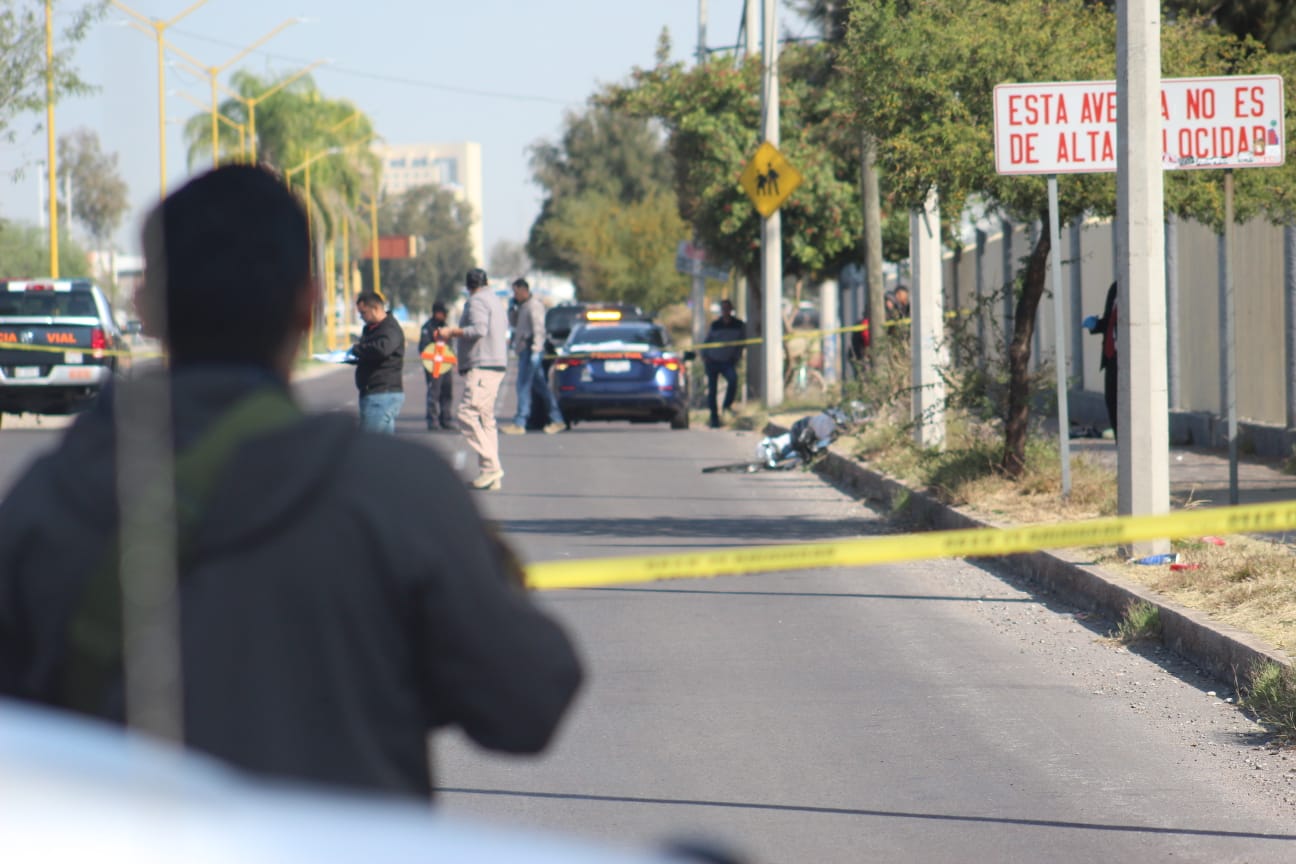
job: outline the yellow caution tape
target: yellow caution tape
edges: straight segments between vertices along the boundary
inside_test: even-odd
[[[799,338],[816,338],[845,333],[867,331],[871,328],[866,319],[859,324],[829,329],[810,330],[786,329],[782,338],[784,342]],[[760,336],[748,339],[720,342],[705,342],[694,345],[691,350],[759,344],[765,341]],[[887,328],[910,325],[912,318],[904,318],[887,320],[884,325]],[[961,309],[944,312],[944,318],[953,318],[972,314],[973,310]]]
[[[7,351],[11,350],[56,353],[62,354],[71,353],[77,353],[90,355],[96,358],[116,356],[133,357],[139,358],[148,355],[128,350],[108,349],[95,349],[83,346],[63,345],[41,345],[5,342],[0,345],[0,350]]]
[[[541,562],[526,567],[527,585],[538,590],[589,588],[672,579],[682,579],[868,565],[943,558],[988,557],[1059,548],[1126,545],[1134,542],[1216,535],[1296,530],[1296,501],[1290,502],[1177,512],[1158,516],[1131,516],[997,529],[974,529],[905,534],[816,543],[776,545],[665,555]]]

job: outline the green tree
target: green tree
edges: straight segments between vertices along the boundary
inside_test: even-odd
[[[750,276],[759,272],[759,216],[740,185],[740,174],[760,143],[760,61],[721,57],[708,64],[690,67],[662,62],[650,69],[635,69],[629,83],[608,89],[598,100],[612,109],[659,120],[666,129],[681,217],[695,228],[703,245]],[[828,54],[822,45],[789,47],[782,55],[780,150],[804,176],[804,183],[781,207],[785,273],[807,276],[830,271],[850,258],[861,227],[856,177],[859,154],[851,145],[850,122],[842,122],[840,93],[822,86]]]
[[[1288,52],[1296,46],[1296,0],[1164,0],[1163,6],[1168,17],[1172,20],[1179,18],[1208,18],[1225,31],[1239,37],[1249,37],[1263,43],[1269,51]],[[1110,10],[1115,8],[1116,0],[1101,0]]]
[[[28,224],[5,221],[0,221],[0,262],[4,262],[6,274],[15,277],[36,277],[49,275],[49,239],[47,229]],[[89,259],[85,250],[71,238],[62,235],[59,240],[59,270],[61,278],[90,277]]]
[[[498,278],[512,278],[522,276],[531,270],[531,261],[526,251],[525,244],[506,239],[500,239],[493,244],[488,254],[487,269],[492,276]]]
[[[860,255],[865,271],[868,295],[866,309],[882,310],[884,305],[883,262],[908,259],[909,233],[908,214],[889,200],[876,162],[877,142],[864,126],[852,99],[848,96],[839,100],[841,109],[838,113],[854,136],[851,145],[859,147],[862,232]],[[803,18],[819,27],[826,44],[831,72],[825,86],[849,90],[849,83],[841,73],[841,54],[849,28],[850,4],[845,0],[793,0],[790,4]],[[870,352],[879,351],[884,343],[877,341],[870,344]],[[872,314],[873,320],[881,320],[884,316],[880,311]]]
[[[14,121],[19,115],[44,110],[47,100],[44,3],[33,0],[0,0],[0,140],[11,141],[15,138]],[[90,27],[102,14],[108,3],[98,1],[79,5],[68,4],[67,22],[55,40],[54,67],[54,94],[56,99],[89,92],[92,88],[81,79],[71,65],[72,46],[83,40]],[[55,3],[56,8],[62,8],[64,3]]]
[[[997,83],[1025,81],[1109,80],[1115,77],[1115,19],[1104,6],[1075,0],[931,0],[915,4],[896,0],[852,0],[844,68],[850,73],[865,124],[879,142],[879,161],[900,203],[917,209],[931,188],[939,190],[945,212],[956,213],[973,197],[1017,222],[1041,222],[1043,226],[1027,260],[1018,290],[1009,357],[1009,384],[1004,412],[1005,442],[1002,470],[1015,478],[1023,469],[1030,408],[1029,363],[1037,309],[1043,293],[1050,244],[1046,184],[1043,177],[1001,176],[994,172],[992,90]],[[1240,41],[1194,19],[1181,18],[1163,28],[1163,74],[1176,77],[1257,70],[1265,64],[1262,45]],[[1165,185],[1167,210],[1218,225],[1221,220],[1218,172],[1174,172]],[[1059,217],[1063,225],[1085,214],[1111,216],[1115,205],[1114,174],[1074,174],[1059,177]],[[1263,210],[1276,219],[1291,200],[1290,168],[1239,173],[1238,218]]]
[[[562,200],[555,209],[554,218],[543,228],[547,241],[570,257],[573,263],[570,273],[586,299],[609,299],[632,303],[653,311],[684,300],[688,294],[689,279],[675,271],[675,253],[679,242],[688,236],[687,228],[679,216],[675,198],[669,188],[649,191],[641,200],[625,203],[609,195],[592,192]]]
[[[380,262],[381,288],[390,306],[405,305],[413,310],[430,311],[433,301],[451,299],[462,284],[465,273],[474,266],[469,230],[473,220],[471,206],[457,199],[452,191],[436,185],[426,185],[413,188],[398,196],[382,200],[379,212],[379,233],[383,235],[414,235],[420,247],[417,257],[407,260],[389,260]],[[366,289],[372,288],[371,269],[366,267],[362,271]]]
[[[83,127],[61,137],[58,142],[58,164],[60,170],[70,176],[72,191],[72,216],[88,231],[98,249],[110,245],[112,235],[121,223],[128,207],[127,187],[118,170],[118,153],[108,154],[102,152],[97,134]],[[60,205],[65,209],[68,203],[64,201]]]
[[[596,103],[582,112],[572,112],[566,116],[562,135],[558,141],[541,141],[531,148],[530,163],[534,180],[544,192],[541,212],[532,226],[526,250],[537,268],[571,276],[584,291],[597,287],[581,284],[577,276],[578,265],[575,250],[555,243],[555,233],[549,227],[564,209],[564,203],[587,195],[628,205],[644,200],[650,192],[671,189],[672,169],[669,153],[664,148],[660,133],[649,120],[616,112]]]
[[[340,219],[346,219],[361,231],[366,223],[357,212],[361,197],[375,189],[380,168],[376,157],[367,146],[374,138],[372,122],[349,101],[325,98],[318,90],[311,76],[303,75],[255,104],[257,160],[281,171],[289,171],[321,153],[331,154],[312,163],[312,194],[317,229],[322,237],[334,237]],[[249,100],[262,98],[286,78],[264,78],[240,69],[231,78],[232,89],[242,98],[228,98],[217,106],[219,111],[238,124],[249,124]],[[210,114],[204,111],[189,118],[184,127],[190,168],[210,159]],[[217,136],[225,153],[238,148],[238,131],[220,123]],[[295,189],[304,190],[304,177],[300,171],[291,178]]]

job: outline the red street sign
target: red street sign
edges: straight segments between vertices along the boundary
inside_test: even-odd
[[[414,235],[380,235],[378,239],[378,255],[381,260],[399,260],[417,257],[418,251],[418,238]],[[370,252],[372,247],[367,246],[365,251]]]
[[[1284,92],[1282,76],[1265,75],[1161,80],[1162,166],[1166,170],[1215,168],[1276,167],[1285,162]],[[994,89],[994,144],[996,171],[1001,174],[1058,174],[1116,171],[1116,86],[1114,81],[1001,84]]]

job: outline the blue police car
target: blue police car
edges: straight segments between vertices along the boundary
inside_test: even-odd
[[[558,351],[553,367],[552,385],[563,416],[569,424],[587,420],[627,420],[639,422],[669,422],[672,429],[687,429],[689,425],[689,402],[687,362],[693,358],[693,352],[675,352],[670,350],[665,329],[651,321],[626,319],[618,310],[590,310],[585,313],[584,321],[574,326],[566,342]]]

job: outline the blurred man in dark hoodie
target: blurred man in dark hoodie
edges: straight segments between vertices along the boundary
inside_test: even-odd
[[[116,386],[74,424],[54,452],[36,461],[0,505],[0,694],[158,731],[152,712],[170,701],[174,724],[159,731],[253,773],[379,792],[428,797],[433,787],[426,743],[430,729],[455,725],[486,749],[530,753],[546,747],[578,686],[581,672],[568,638],[527,596],[509,551],[490,534],[454,473],[428,448],[389,436],[362,434],[345,414],[304,416],[289,393],[288,378],[318,294],[309,274],[309,237],[303,208],[274,175],[258,167],[229,164],[190,181],[156,207],[145,224],[146,281],[138,300],[147,330],[163,339],[171,364]],[[140,665],[175,658],[172,673],[141,687]],[[138,649],[138,634],[165,634],[167,607],[174,608],[171,636]],[[151,422],[156,446],[128,458]]]

